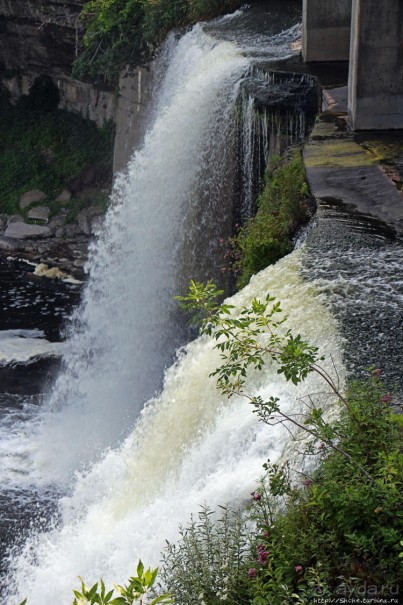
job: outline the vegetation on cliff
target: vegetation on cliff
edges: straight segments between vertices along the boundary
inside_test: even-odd
[[[311,214],[310,209],[312,204],[305,176],[305,170],[300,150],[294,150],[291,156],[282,160],[279,156],[274,156],[270,159],[266,170],[263,189],[257,201],[258,210],[255,216],[247,221],[234,237],[227,242],[227,250],[225,256],[229,266],[223,267],[223,271],[231,271],[235,278],[238,290],[250,282],[250,277],[287,254],[293,249],[293,238],[299,227],[307,221]]]
[[[84,48],[75,63],[73,72],[76,77],[90,76],[94,78],[100,78],[111,83],[116,81],[120,70],[126,64],[140,64],[149,58],[171,29],[190,25],[235,9],[241,4],[241,0],[93,0],[85,4],[82,14],[85,32],[83,42]]]
[[[92,121],[76,114],[56,109],[59,100],[54,98],[54,103],[49,106],[49,94],[43,100],[38,91],[32,88],[29,96],[22,96],[15,106],[11,105],[4,94],[0,96],[0,212],[11,214],[20,212],[18,204],[21,195],[29,190],[38,189],[44,192],[47,197],[46,205],[52,203],[65,187],[69,186],[88,168],[95,166],[101,180],[100,185],[109,186],[112,176],[113,131],[111,125],[99,130]]]

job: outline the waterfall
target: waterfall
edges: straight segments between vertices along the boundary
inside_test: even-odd
[[[142,148],[134,154],[126,171],[116,178],[111,207],[102,232],[92,248],[88,267],[91,277],[84,299],[73,320],[62,372],[43,413],[38,417],[35,436],[37,455],[34,466],[44,472],[45,480],[63,481],[77,469],[97,458],[102,450],[115,444],[129,432],[144,402],[161,386],[164,367],[172,362],[174,353],[184,337],[173,296],[184,289],[189,278],[216,278],[220,268],[213,269],[220,238],[229,236],[232,218],[229,198],[226,194],[228,167],[230,163],[235,122],[233,109],[237,93],[237,84],[249,63],[236,46],[228,42],[217,43],[198,26],[173,46],[153,125],[149,130]]]
[[[249,36],[244,45],[216,35],[213,26],[196,26],[179,40],[171,37],[162,60],[164,68],[157,100],[142,148],[135,152],[126,171],[117,177],[110,209],[91,251],[88,267],[90,277],[82,303],[72,318],[65,346],[62,371],[43,407],[16,428],[11,438],[12,448],[5,458],[7,486],[32,485],[39,490],[64,489],[54,520],[44,519],[42,531],[33,530],[9,552],[7,603],[12,605],[27,596],[29,605],[69,605],[78,574],[92,583],[102,576],[106,582],[123,582],[131,573],[138,558],[151,565],[157,564],[165,540],[176,540],[179,523],[185,523],[201,504],[243,504],[255,486],[265,460],[282,457],[288,436],[280,427],[269,427],[258,421],[245,401],[234,397],[229,401],[219,394],[210,375],[220,360],[205,336],[179,349],[186,336],[173,298],[190,278],[219,277],[217,254],[220,239],[231,232],[234,170],[237,155],[236,108],[242,82],[248,80],[257,48],[273,50],[273,57],[286,56],[297,33],[295,28],[262,40],[251,49]],[[321,354],[331,355],[343,378],[342,349],[336,323],[327,309],[316,299],[314,286],[300,278],[302,251],[298,251],[255,277],[250,285],[230,300],[237,308],[269,292],[280,299],[289,317],[288,327],[320,347]],[[278,396],[289,411],[299,409],[301,395],[321,389],[313,375],[298,391],[271,369],[251,373],[248,384],[251,394]],[[269,149],[268,130],[280,128],[274,120],[269,124],[267,115],[262,118],[264,149]],[[15,451],[23,462],[24,472],[15,473]]]

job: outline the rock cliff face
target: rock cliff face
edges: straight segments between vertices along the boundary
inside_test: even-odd
[[[0,29],[1,33],[0,46],[1,60],[7,70],[23,70],[29,72],[45,73],[51,71],[54,76],[68,74],[75,56],[77,35],[80,27],[79,14],[86,0],[0,0]]]
[[[37,77],[45,74],[51,77],[60,90],[60,107],[82,113],[101,125],[106,121],[115,118],[116,108],[116,100],[113,94],[99,86],[71,79],[71,66],[77,52],[81,36],[80,11],[87,0],[0,0],[0,65],[2,82],[10,93],[12,101],[16,101],[22,94],[27,94],[30,88]]]

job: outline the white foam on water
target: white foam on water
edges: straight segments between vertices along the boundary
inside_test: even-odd
[[[281,426],[271,427],[258,421],[246,400],[235,396],[229,401],[217,391],[214,379],[209,376],[219,363],[219,355],[210,339],[202,337],[186,346],[177,363],[167,371],[162,393],[145,407],[133,432],[119,448],[111,451],[87,473],[77,477],[74,493],[62,503],[62,524],[45,534],[33,536],[24,548],[15,565],[14,577],[19,596],[28,595],[30,605],[68,604],[78,573],[92,583],[101,576],[107,581],[123,581],[131,572],[138,557],[150,564],[157,564],[165,539],[174,540],[178,537],[178,525],[185,522],[205,501],[211,506],[228,503],[235,505],[244,503],[255,487],[264,461],[280,459],[290,437]],[[341,343],[332,316],[318,303],[313,286],[299,279],[300,251],[296,252],[253,278],[252,283],[230,300],[238,307],[249,304],[254,296],[262,297],[268,292],[281,299],[289,318],[286,325],[320,347],[320,351],[342,368]],[[313,375],[298,389],[284,380],[273,367],[251,373],[247,388],[252,395],[279,396],[285,410],[296,413],[301,405],[300,396],[323,389],[323,384]]]
[[[60,356],[63,352],[64,343],[56,342],[51,342],[46,339],[43,331],[34,329],[32,330],[17,329],[13,330],[0,330],[0,364],[21,363],[40,357],[49,356]]]

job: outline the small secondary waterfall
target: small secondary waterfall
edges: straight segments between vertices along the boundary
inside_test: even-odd
[[[242,179],[242,193],[238,211],[240,221],[253,216],[256,210],[256,200],[264,173],[270,157],[275,155],[279,156],[291,145],[300,143],[310,131],[319,106],[319,96],[317,84],[311,76],[303,74],[293,74],[269,71],[253,65],[242,82],[240,98],[238,106],[242,124],[240,131],[240,148]]]

